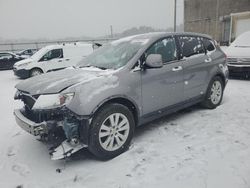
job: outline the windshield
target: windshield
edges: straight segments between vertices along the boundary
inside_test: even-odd
[[[90,66],[97,67],[103,69],[117,69],[126,65],[128,61],[134,57],[134,56],[145,43],[147,43],[148,39],[133,39],[125,38],[110,43],[98,49],[93,53],[84,59],[80,62],[79,61],[78,67],[82,68],[83,67],[92,67]]]
[[[48,49],[47,48],[43,48],[41,49],[32,55],[30,58],[37,60],[38,60],[46,53]]]

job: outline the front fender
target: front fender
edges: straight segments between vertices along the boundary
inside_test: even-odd
[[[125,79],[123,79],[113,74],[114,75],[109,75],[105,77],[100,77],[90,81],[92,82],[85,83],[82,85],[74,87],[75,89],[75,95],[71,102],[67,106],[68,109],[81,116],[87,116],[91,115],[102,105],[106,102],[112,99],[117,98],[123,98],[128,100],[135,105],[138,111],[140,108],[141,98],[140,100],[141,91],[140,82],[138,81],[139,77],[135,75],[132,75]]]

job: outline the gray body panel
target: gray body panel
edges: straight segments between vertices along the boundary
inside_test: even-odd
[[[64,91],[65,93],[70,92],[75,92],[75,95],[71,102],[67,106],[70,110],[79,115],[92,115],[97,109],[100,106],[107,101],[111,99],[118,98],[123,98],[128,100],[132,102],[136,107],[140,114],[142,109],[141,104],[141,94],[140,79],[140,75],[136,72],[132,72],[129,74],[125,71],[120,70],[109,75],[105,77],[101,77],[94,79],[90,82],[84,83],[79,83],[80,87],[73,86],[69,88]]]
[[[75,92],[75,96],[66,107],[77,115],[84,116],[91,116],[101,105],[110,100],[116,98],[123,98],[133,103],[137,110],[139,118],[151,113],[159,111],[167,107],[182,103],[193,98],[204,96],[208,85],[213,76],[220,74],[226,80],[227,75],[225,67],[226,63],[223,52],[219,48],[210,54],[206,54],[180,60],[166,64],[162,68],[148,69],[139,69],[135,66],[142,55],[155,41],[165,37],[182,35],[182,33],[154,33],[136,36],[135,38],[142,39],[146,38],[148,41],[125,66],[117,70],[104,70],[68,69],[46,74],[23,81],[16,86],[16,89],[30,93],[31,95],[56,93],[60,92],[65,93]],[[178,71],[173,71],[173,68],[181,66],[183,68]],[[204,62],[209,56],[213,60],[210,62]],[[198,36],[209,38],[209,36],[199,34]],[[190,35],[195,36],[197,35],[192,33]],[[185,35],[189,35],[187,32]]]
[[[180,62],[174,62],[170,64],[165,64],[162,68],[156,69],[146,69],[145,71],[141,72],[142,76],[142,97],[143,111],[143,115],[165,108],[166,106],[170,106],[183,101],[183,70],[178,71],[176,72],[172,71],[173,68],[177,66],[182,66],[183,62],[179,61]]]

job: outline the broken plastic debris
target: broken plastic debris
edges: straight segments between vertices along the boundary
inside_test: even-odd
[[[51,152],[51,158],[52,160],[56,160],[63,159],[70,156],[74,153],[87,146],[85,145],[81,143],[80,143],[77,145],[72,146],[66,139],[65,141]]]

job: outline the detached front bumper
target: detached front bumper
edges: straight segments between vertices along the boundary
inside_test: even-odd
[[[40,136],[44,135],[49,134],[49,129],[48,131],[49,123],[50,122],[46,122],[36,123],[27,118],[24,114],[26,113],[21,110],[23,109],[17,109],[15,110],[14,111],[14,115],[17,123],[22,129],[31,134],[35,136]],[[86,141],[88,137],[82,137],[79,143],[73,144],[68,140],[65,137],[62,141],[61,139],[59,146],[57,143],[55,148],[53,146],[50,152],[52,160],[56,160],[65,158],[70,156],[81,149],[87,147],[87,144],[83,142]],[[79,131],[84,131],[84,127],[79,127]],[[83,132],[86,134],[80,134],[80,136],[87,136],[87,132]],[[85,131],[87,130],[86,123],[85,125]]]
[[[14,115],[17,123],[22,129],[31,134],[35,136],[38,136],[45,133],[44,127],[46,127],[46,122],[38,123],[36,123],[30,120],[24,116],[20,109],[16,109],[15,111],[14,109]]]

